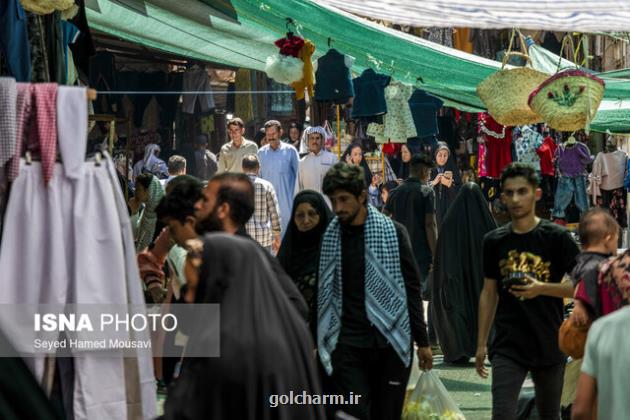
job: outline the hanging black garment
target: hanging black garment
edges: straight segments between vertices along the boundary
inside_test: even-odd
[[[216,358],[189,358],[184,361],[181,374],[167,395],[164,419],[264,420],[283,419],[324,419],[323,406],[312,404],[271,407],[270,396],[294,393],[321,394],[321,389],[312,352],[314,347],[307,326],[278,283],[264,250],[249,239],[221,233],[205,235],[203,257],[195,303],[221,303],[220,334],[221,356]],[[188,347],[193,349],[213,339],[212,333],[200,322],[195,331],[191,331]]]
[[[78,7],[79,5],[79,10],[76,16],[69,21],[79,29],[80,33],[78,38],[74,43],[69,45],[69,47],[72,52],[74,61],[77,68],[80,72],[87,76],[90,75],[90,58],[96,53],[91,35],[90,28],[87,21],[85,9],[85,0],[74,0]]]
[[[467,183],[460,188],[459,193],[446,215],[439,235],[431,282],[434,322],[445,362],[451,362],[475,355],[477,346],[477,333],[478,303],[484,280],[482,264],[483,256],[482,241],[485,234],[497,227],[478,185],[473,183]]]

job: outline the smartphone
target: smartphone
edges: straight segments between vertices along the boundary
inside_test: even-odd
[[[448,179],[452,179],[453,175],[452,171],[445,171],[444,173],[444,177]]]

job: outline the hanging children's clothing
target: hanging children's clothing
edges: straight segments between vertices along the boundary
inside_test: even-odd
[[[355,93],[351,115],[353,119],[364,117],[371,117],[387,113],[387,106],[385,98],[385,88],[391,82],[391,77],[383,74],[379,74],[370,68],[368,68],[358,77],[352,80]]]
[[[559,175],[552,217],[560,219],[565,218],[565,210],[574,198],[575,204],[582,214],[586,212],[589,208],[586,190],[586,166],[593,161],[589,150],[585,144],[577,142],[573,143],[567,142],[559,146],[556,152],[556,157]]]
[[[354,88],[352,83],[350,70],[354,62],[354,58],[347,55],[342,54],[335,49],[330,49],[324,56],[320,57],[314,65],[316,82],[315,87],[315,100],[320,101],[331,101],[337,104],[346,104],[354,95]]]
[[[408,102],[413,118],[418,137],[423,138],[439,134],[437,116],[437,112],[443,105],[443,101],[434,96],[431,95],[420,89],[416,89],[413,93]]]
[[[511,150],[512,144],[512,129],[496,122],[489,114],[485,113],[479,115],[479,124],[480,138],[485,145],[484,149],[485,153],[484,157],[485,165],[485,176],[496,179],[500,178],[501,173],[506,166],[512,162],[512,154]]]
[[[550,135],[544,138],[543,143],[536,151],[540,159],[541,177],[541,187],[543,194],[542,201],[546,208],[552,208],[553,206],[556,188],[556,183],[554,159],[557,147],[557,146],[554,140]]]
[[[414,122],[408,100],[412,97],[413,87],[394,80],[385,88],[385,98],[387,105],[387,113],[384,117],[384,137],[394,142],[405,143],[408,138],[417,137],[418,134]]]
[[[599,152],[593,164],[592,172],[589,177],[590,183],[590,189],[593,199],[593,203],[598,206],[609,210],[611,214],[619,224],[623,228],[627,227],[628,219],[626,210],[627,206],[627,192],[624,186],[624,180],[626,172],[628,158],[626,153],[620,150],[612,152]]]
[[[314,97],[314,81],[313,66],[311,58],[315,51],[315,46],[310,40],[304,40],[303,44],[297,56],[303,63],[303,75],[302,79],[291,84],[296,93],[296,99],[299,101],[305,99],[305,90],[308,94],[310,99]]]
[[[542,135],[529,126],[521,126],[523,127],[518,127],[513,130],[513,137],[517,158],[518,161],[532,166],[537,172],[541,172],[540,158],[536,150],[543,144],[543,139]]]

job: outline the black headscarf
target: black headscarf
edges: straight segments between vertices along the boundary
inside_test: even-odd
[[[478,185],[473,183],[467,183],[461,187],[455,200],[446,215],[438,239],[431,286],[434,320],[436,329],[445,360],[450,362],[475,355],[477,346],[477,333],[478,303],[484,280],[482,265],[483,256],[482,241],[485,234],[496,228],[496,224],[489,210],[488,205]]]
[[[290,390],[318,395],[321,391],[312,353],[313,344],[306,324],[288,298],[276,278],[270,263],[263,250],[249,239],[222,233],[212,233],[205,236],[203,258],[195,299],[196,303],[221,303],[220,334],[221,357],[215,358],[190,358],[185,360],[180,376],[169,393],[165,405],[165,419],[265,420],[280,419],[324,419],[323,408],[317,405],[280,405],[275,408],[270,407],[270,395],[289,394]],[[211,340],[212,333],[200,323],[197,331],[191,332],[188,347],[195,348]]]
[[[439,142],[435,152],[435,156],[441,149],[446,149],[449,153],[448,160],[444,166],[437,166],[432,169],[430,179],[433,180],[440,173],[451,171],[453,175],[453,182],[452,187],[448,188],[441,184],[434,186],[434,189],[436,197],[436,218],[438,226],[441,229],[445,217],[448,210],[458,193],[461,183],[461,175],[454,158],[447,144],[442,142]]]
[[[296,195],[293,204],[291,217],[277,257],[280,263],[285,270],[294,280],[301,276],[317,272],[317,268],[320,243],[322,237],[333,215],[321,194],[312,190],[304,190]],[[295,215],[298,206],[303,203],[309,203],[316,211],[320,217],[318,225],[307,232],[300,232],[295,223]]]

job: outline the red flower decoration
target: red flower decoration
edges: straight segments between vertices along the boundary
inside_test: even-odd
[[[547,96],[549,99],[553,99],[554,97],[554,96],[553,92],[549,91],[551,92],[548,92]]]

